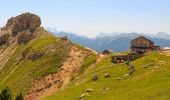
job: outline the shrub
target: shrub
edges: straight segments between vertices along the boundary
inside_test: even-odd
[[[41,51],[36,51],[28,55],[28,60],[29,60],[33,61],[42,57],[45,53]]]
[[[16,98],[15,100],[24,100],[22,93],[20,93]]]
[[[6,88],[2,90],[0,96],[0,100],[11,100],[12,95],[10,90],[7,86]]]
[[[7,43],[10,36],[9,34],[5,34],[1,36],[0,39],[0,45]]]
[[[24,59],[29,52],[29,48],[25,48],[27,49],[24,49],[24,51],[22,51],[21,56],[22,54],[22,59],[23,57]]]

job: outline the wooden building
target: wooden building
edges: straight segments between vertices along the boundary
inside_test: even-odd
[[[138,58],[143,56],[143,54],[134,54],[128,53],[130,54],[122,55],[116,55],[112,57],[112,62],[116,63],[120,63],[126,61],[132,61]]]
[[[108,49],[105,50],[101,53],[104,55],[112,54],[114,52],[112,50]]]
[[[116,63],[120,63],[126,61],[132,61],[138,58],[143,56],[146,52],[153,51],[155,51],[160,50],[160,46],[156,46],[153,44],[155,43],[150,40],[142,36],[140,36],[131,41],[131,48],[130,48],[131,50],[129,54],[123,55],[116,55],[112,57],[112,62]]]
[[[131,41],[131,53],[136,54],[143,54],[150,51],[159,50],[160,48],[160,46],[155,46],[153,41],[150,40],[142,36],[140,36]]]

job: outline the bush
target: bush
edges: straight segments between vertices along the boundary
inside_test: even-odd
[[[10,90],[7,86],[6,88],[2,90],[0,96],[0,100],[11,100],[12,95]]]
[[[35,60],[41,58],[44,54],[45,56],[45,52],[40,51],[36,51],[28,55],[28,60],[34,61]]]
[[[16,98],[15,100],[24,100],[23,95],[20,93]]]
[[[25,48],[27,49],[24,49],[24,52],[23,50],[21,54],[22,58],[25,58],[29,52],[29,48]]]
[[[7,43],[8,40],[10,36],[9,34],[5,34],[1,36],[0,39],[0,45]]]

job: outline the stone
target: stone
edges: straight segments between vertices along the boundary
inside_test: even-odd
[[[94,90],[90,88],[85,90],[87,91],[85,92],[94,92]]]
[[[98,75],[94,75],[92,78],[92,81],[97,81],[98,79]]]
[[[125,74],[124,76],[125,78],[130,76],[128,75],[130,74]]]
[[[50,88],[52,85],[52,83],[48,83],[45,87],[45,89]]]
[[[104,76],[104,78],[110,78],[111,77],[109,73],[105,73]]]
[[[84,99],[86,96],[86,94],[84,93],[80,95],[79,98],[80,99]]]
[[[158,64],[160,65],[164,65],[167,64],[163,61],[159,61]]]
[[[55,84],[61,83],[60,82],[60,80],[56,80],[52,83]]]
[[[121,80],[121,78],[119,77],[117,77],[117,80]]]

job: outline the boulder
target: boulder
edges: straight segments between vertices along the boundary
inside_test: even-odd
[[[94,75],[92,78],[92,81],[97,81],[98,79],[98,75]]]
[[[129,74],[125,74],[124,77],[125,78],[131,76]]]
[[[110,78],[111,77],[109,73],[105,73],[104,76],[104,78]]]
[[[52,83],[48,83],[45,87],[45,89],[50,88],[52,85]]]
[[[86,96],[86,94],[84,93],[80,95],[79,98],[80,99],[84,99]]]
[[[121,78],[119,77],[117,77],[117,80],[121,80]]]
[[[85,92],[94,92],[94,90],[90,88],[85,90],[87,91]]]

